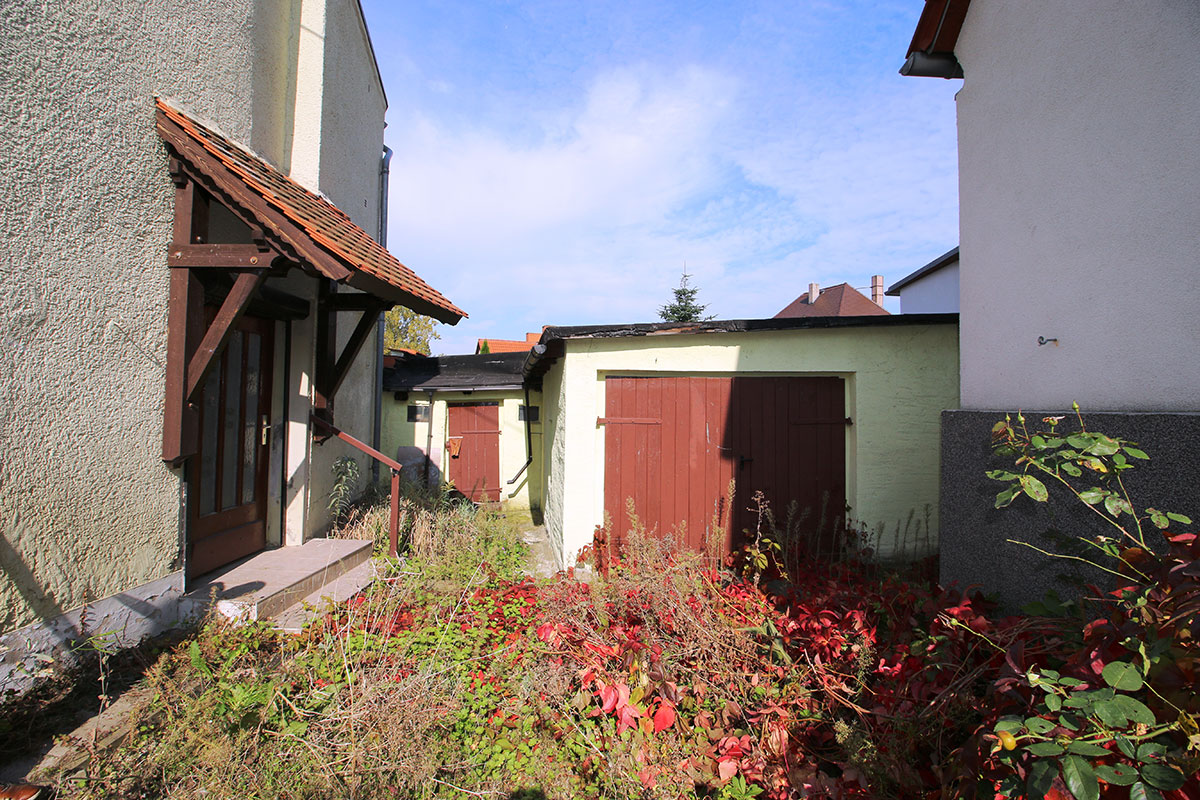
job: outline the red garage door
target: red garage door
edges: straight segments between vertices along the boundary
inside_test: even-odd
[[[498,502],[500,497],[499,438],[500,433],[498,402],[449,403],[447,451],[449,479],[457,489],[474,502]]]
[[[629,530],[627,507],[630,498],[641,523],[665,536],[682,530],[686,546],[703,549],[706,530],[715,524],[726,547],[738,545],[742,530],[754,530],[757,515],[750,509],[753,492],[761,490],[781,521],[790,503],[796,501],[811,535],[841,525],[845,506],[845,428],[844,381],[836,377],[610,377],[606,380],[605,445],[605,507],[619,542]],[[730,507],[727,487],[735,480],[736,494]]]

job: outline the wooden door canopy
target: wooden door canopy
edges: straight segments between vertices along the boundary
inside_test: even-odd
[[[324,276],[452,325],[467,315],[405,266],[327,199],[304,188],[265,161],[161,99],[156,99],[156,125],[161,138],[182,162],[188,174],[201,182],[215,195],[227,198],[260,227],[267,242],[296,262],[309,266]],[[182,242],[178,244],[203,244],[194,241]]]
[[[198,451],[196,403],[205,382],[239,321],[252,306],[269,318],[291,319],[306,315],[295,299],[262,290],[268,276],[299,268],[321,279],[316,312],[316,367],[314,377],[314,412],[331,423],[334,397],[361,348],[373,332],[379,314],[397,303],[452,325],[466,314],[418,277],[324,197],[308,191],[254,154],[162,100],[156,99],[156,127],[171,156],[170,170],[176,186],[174,230],[166,258],[171,268],[163,460],[177,467]],[[211,242],[210,206],[215,201],[246,227],[248,242]],[[362,313],[343,351],[336,348],[336,314],[342,310]],[[219,305],[215,317],[206,325],[204,313],[205,302]],[[335,284],[345,284],[366,294],[337,294]]]

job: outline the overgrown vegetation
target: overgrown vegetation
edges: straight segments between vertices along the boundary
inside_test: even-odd
[[[500,515],[435,495],[408,497],[403,535],[410,554],[355,600],[328,611],[298,638],[258,625],[232,627],[215,622],[161,661],[148,678],[158,692],[125,748],[94,757],[86,778],[67,789],[76,797],[432,797],[986,798],[1199,798],[1196,669],[1200,661],[1200,573],[1195,535],[1180,533],[1116,547],[1098,538],[1097,559],[1121,585],[1072,604],[1051,603],[1026,616],[997,618],[985,599],[940,589],[914,571],[897,573],[849,552],[834,561],[800,557],[762,505],[762,524],[750,547],[726,563],[712,555],[678,552],[637,526],[603,573],[582,582],[570,573],[540,584],[522,576],[523,548],[513,526]],[[997,442],[1011,469],[993,476],[1009,484],[1001,498],[1047,501],[1046,481],[1119,473],[1141,453],[1133,444],[1094,433],[1029,432],[1020,418],[996,426]],[[386,512],[374,511],[351,517],[352,535],[382,537]],[[1102,512],[1130,534],[1128,498]],[[1148,509],[1151,527],[1187,519]],[[1092,491],[1122,490],[1076,486],[1087,505]]]

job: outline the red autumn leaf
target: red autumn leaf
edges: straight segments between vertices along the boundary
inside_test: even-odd
[[[738,768],[736,760],[727,760],[719,762],[718,767],[718,772],[721,782],[726,782],[736,774]]]
[[[653,717],[654,732],[658,733],[672,726],[676,720],[676,714],[674,709],[669,703],[663,702],[656,711]]]
[[[604,713],[610,713],[616,708],[618,700],[618,693],[617,688],[613,685],[605,685],[599,693],[602,703],[602,708]]]

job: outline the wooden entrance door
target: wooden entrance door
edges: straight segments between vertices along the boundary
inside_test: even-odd
[[[474,502],[500,502],[499,434],[499,402],[493,402],[451,403],[448,408],[448,428],[446,473],[454,487]]]
[[[760,490],[781,522],[792,501],[813,527],[841,525],[845,503],[845,442],[844,383],[841,378],[779,377],[610,377],[606,379],[605,444],[605,509],[619,542],[630,530],[627,506],[630,498],[640,523],[664,536],[681,534],[682,545],[703,550],[707,531],[713,529],[723,548],[738,546],[743,529],[753,531],[757,521],[751,497]],[[729,498],[730,481],[734,482],[737,494]]]
[[[187,575],[192,578],[263,549],[266,533],[268,458],[267,436],[270,418],[274,344],[274,322],[245,316],[238,324],[204,387],[200,407],[200,440],[198,453],[189,462],[191,524],[189,528]]]

